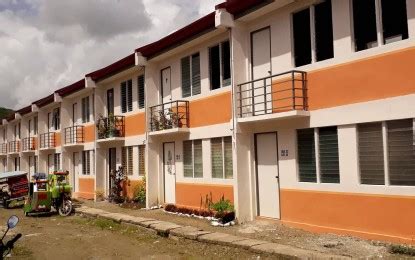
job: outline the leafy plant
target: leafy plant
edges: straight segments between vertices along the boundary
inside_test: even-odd
[[[411,256],[415,256],[415,247],[400,245],[391,245],[389,248],[389,252],[393,254],[398,254]]]
[[[232,203],[227,198],[225,201],[224,194],[218,202],[212,204],[212,209],[218,212],[219,213],[228,212],[232,212],[234,211],[234,207]]]
[[[136,186],[134,190],[133,201],[135,202],[142,203],[146,203],[146,181],[145,177],[143,177],[142,182],[138,185]]]
[[[158,113],[154,113],[151,118],[152,122],[152,128],[155,132],[156,131],[175,128],[181,128],[183,125],[182,120],[185,116],[177,112],[175,112],[170,108],[165,111],[158,111]]]

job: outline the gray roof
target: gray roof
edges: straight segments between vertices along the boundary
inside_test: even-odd
[[[12,172],[8,172],[0,173],[0,179],[6,178],[15,177],[23,175],[27,175],[27,172],[23,171],[10,171]]]

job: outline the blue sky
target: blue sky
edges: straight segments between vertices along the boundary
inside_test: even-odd
[[[37,0],[0,0],[0,77],[0,106],[16,109],[23,107],[38,99],[48,95],[54,90],[72,83],[80,79],[87,73],[107,65],[120,58],[132,53],[134,49],[142,45],[160,38],[214,10],[214,5],[223,1],[215,0]]]

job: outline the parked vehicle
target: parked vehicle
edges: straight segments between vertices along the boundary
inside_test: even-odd
[[[16,216],[14,215],[10,217],[7,222],[7,228],[0,241],[0,258],[1,260],[8,255],[9,255],[10,251],[14,248],[14,243],[23,235],[19,233],[15,237],[4,244],[3,240],[10,229],[12,229],[16,226],[19,221],[19,218]]]
[[[46,213],[50,212],[54,209],[62,216],[67,216],[71,213],[73,208],[71,198],[71,187],[68,179],[69,171],[63,172],[55,172],[51,174],[37,173],[33,176],[33,181],[30,182],[29,189],[29,195],[24,206],[24,212],[26,216],[38,213]]]
[[[23,205],[25,200],[27,197],[29,189],[28,184],[27,173],[23,171],[15,171],[11,172],[0,173],[0,201],[4,208],[14,207]]]

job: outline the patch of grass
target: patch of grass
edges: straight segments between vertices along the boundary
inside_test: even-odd
[[[13,249],[11,253],[12,257],[19,257],[19,259],[34,259],[33,252],[29,249],[25,247],[20,245],[16,245]]]
[[[121,229],[121,225],[120,224],[115,222],[112,220],[105,219],[101,218],[98,218],[93,221],[93,223],[94,225],[100,228],[102,229],[100,230],[119,230]]]
[[[415,247],[408,246],[402,245],[391,245],[389,248],[389,252],[392,254],[398,254],[411,256],[415,256]]]

